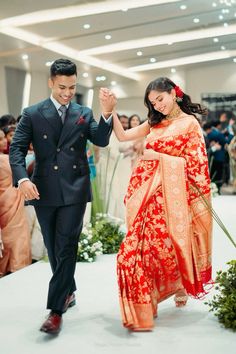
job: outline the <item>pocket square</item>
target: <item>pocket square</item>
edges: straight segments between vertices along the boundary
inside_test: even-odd
[[[84,120],[83,116],[80,116],[78,120],[76,122],[77,125],[84,124],[85,122],[85,118]]]

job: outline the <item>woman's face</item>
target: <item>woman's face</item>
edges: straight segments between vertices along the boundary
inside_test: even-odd
[[[138,117],[137,116],[133,116],[131,120],[130,121],[130,127],[132,128],[140,125],[140,122]]]
[[[0,153],[2,153],[6,150],[7,146],[7,140],[3,131],[0,130]]]
[[[163,115],[167,115],[173,110],[175,103],[175,92],[173,88],[170,93],[166,92],[162,92],[154,90],[150,91],[148,98],[155,110],[163,114]]]

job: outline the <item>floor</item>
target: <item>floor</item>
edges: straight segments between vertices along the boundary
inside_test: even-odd
[[[64,317],[63,329],[59,336],[55,337],[40,332],[39,328],[47,313],[45,306],[47,287],[50,276],[50,268],[48,263],[38,262],[20,271],[0,279],[0,353],[5,354],[88,354],[109,354],[142,354],[146,353],[153,354],[184,354],[212,354],[236,353],[236,334],[221,327],[214,315],[208,312],[208,308],[204,301],[190,299],[186,307],[181,309],[175,308],[172,297],[159,306],[159,314],[154,331],[149,333],[130,333],[122,327],[120,320],[115,270],[115,255],[102,255],[94,264],[78,263],[77,267],[76,276],[79,287],[76,306],[68,310]],[[230,243],[219,227],[215,224],[214,231],[214,242],[213,259],[214,275],[217,270],[226,268],[226,262],[232,259],[236,259],[236,250]],[[236,239],[235,207],[236,196],[228,196],[215,197],[213,206]],[[214,290],[208,297],[212,297]]]

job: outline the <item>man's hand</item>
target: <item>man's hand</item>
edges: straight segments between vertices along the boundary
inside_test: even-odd
[[[113,109],[114,109],[117,102],[117,99],[115,95],[109,89],[105,88],[100,88],[99,95],[100,104],[102,113],[105,118],[108,118],[112,113]]]
[[[31,200],[35,199],[39,200],[40,198],[39,193],[35,184],[28,180],[27,180],[20,183],[19,188],[21,191],[26,201],[27,200]]]

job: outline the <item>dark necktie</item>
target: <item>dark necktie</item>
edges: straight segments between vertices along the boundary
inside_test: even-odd
[[[59,110],[62,114],[61,113],[61,118],[62,124],[64,124],[66,116],[67,108],[65,105],[61,105],[63,106],[60,106]]]

